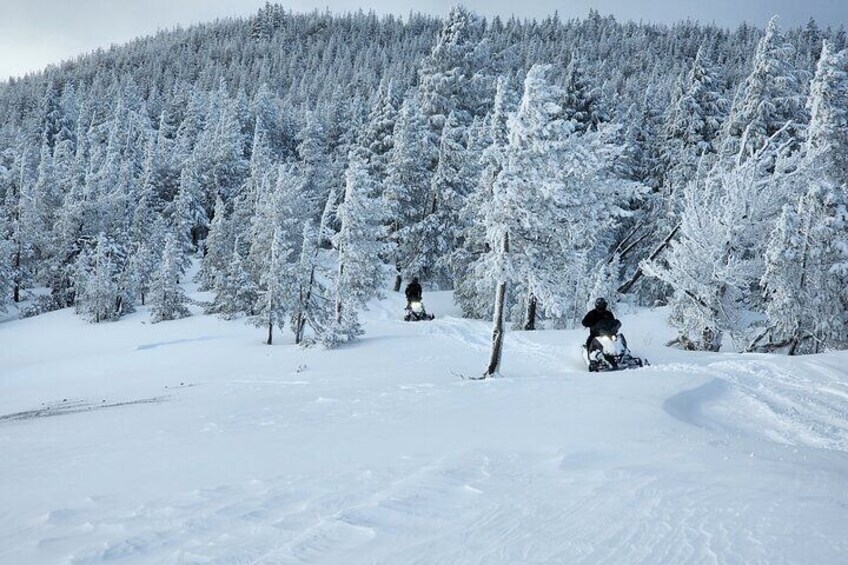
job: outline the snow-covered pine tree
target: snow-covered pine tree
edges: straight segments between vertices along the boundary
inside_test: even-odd
[[[332,235],[330,225],[335,218],[336,202],[335,192],[331,191],[323,210],[320,221],[316,227],[310,219],[304,223],[294,291],[295,295],[291,326],[295,336],[295,344],[303,344],[307,326],[311,327],[316,336],[320,336],[327,325],[332,323],[334,312],[332,293],[325,281],[330,278],[321,260],[321,247],[331,240]]]
[[[232,242],[230,224],[226,217],[226,207],[221,197],[217,196],[212,219],[210,223],[209,230],[205,243],[205,251],[200,268],[195,278],[200,290],[209,290],[213,288],[217,274],[226,271],[226,264],[232,253]]]
[[[134,301],[138,301],[141,305],[145,305],[150,292],[153,279],[159,265],[162,250],[155,247],[155,242],[163,240],[164,228],[161,222],[157,221],[152,228],[152,237],[146,239],[135,245],[135,250],[130,256],[127,268],[128,289]]]
[[[186,305],[187,299],[182,288],[178,283],[179,278],[182,274],[180,260],[180,244],[177,237],[173,232],[169,232],[166,237],[161,263],[151,286],[150,301],[151,320],[155,323],[157,322],[182,318],[191,315]]]
[[[359,139],[358,144],[366,159],[371,177],[381,186],[385,182],[388,159],[394,143],[393,138],[395,127],[398,117],[398,103],[393,81],[384,79],[381,83],[375,101]]]
[[[496,282],[488,277],[491,272],[474,272],[474,265],[491,250],[486,238],[485,221],[485,212],[494,195],[494,185],[503,167],[505,150],[509,142],[508,117],[517,104],[516,95],[507,76],[498,78],[493,110],[487,118],[485,141],[487,145],[481,153],[480,162],[480,172],[474,189],[465,201],[464,207],[460,214],[461,218],[463,246],[456,259],[465,263],[470,270],[457,280],[454,290],[455,299],[466,316],[480,318],[491,316],[490,290],[496,286]]]
[[[173,203],[173,220],[181,252],[181,269],[184,274],[190,262],[190,257],[197,251],[199,241],[204,238],[208,228],[208,217],[203,203],[204,198],[200,171],[198,169],[199,163],[191,162],[186,164],[181,173],[178,193]]]
[[[12,251],[12,244],[8,237],[5,218],[0,210],[0,312],[5,312],[12,301],[13,295],[14,279],[11,261]]]
[[[753,70],[738,91],[721,133],[720,155],[725,159],[741,162],[758,153],[762,159],[760,148],[777,133],[782,132],[777,142],[798,140],[798,126],[804,121],[802,92],[797,79],[797,71],[791,67],[795,50],[786,40],[775,16],[769,21],[765,34],[758,44],[753,62]]]
[[[274,183],[277,168],[274,164],[272,152],[262,120],[258,116],[255,127],[247,178],[240,191],[232,200],[232,215],[228,223],[230,230],[226,243],[228,247],[224,256],[229,259],[233,242],[237,240],[241,242],[240,252],[247,256],[253,236],[252,231],[255,225],[255,220],[261,195],[270,190]]]
[[[848,285],[848,197],[846,191],[844,162],[848,138],[848,52],[832,53],[829,43],[825,41],[812,85],[808,103],[811,117],[804,149],[804,159],[791,180],[792,187],[807,187],[795,204],[786,205],[773,232],[765,255],[766,265],[762,283],[766,302],[767,328],[750,346],[770,350],[786,348],[789,354],[818,352],[827,349],[848,347],[848,295],[845,290]]]
[[[440,286],[451,287],[454,282],[454,273],[450,269],[449,259],[460,246],[460,224],[459,215],[464,205],[464,200],[471,191],[475,177],[467,174],[472,157],[468,151],[467,127],[462,126],[456,112],[451,112],[442,129],[438,164],[431,178],[428,200],[423,218],[412,227],[410,236],[418,241],[418,246],[415,261],[408,266],[415,273],[434,281]]]
[[[38,186],[30,169],[30,156],[34,151],[29,147],[22,150],[18,158],[16,176],[17,190],[10,195],[13,202],[8,206],[14,210],[11,216],[11,237],[13,244],[13,263],[15,286],[13,294],[15,302],[19,302],[23,290],[30,288],[35,284],[38,266],[46,232],[45,215],[45,195],[37,190]]]
[[[77,292],[75,304],[76,312],[87,320],[96,323],[118,319],[125,311],[128,305],[125,290],[119,284],[120,267],[123,260],[121,251],[105,233],[101,232],[97,238],[80,258],[76,284]]]
[[[806,108],[810,115],[810,122],[806,136],[806,152],[811,156],[815,155],[823,161],[824,165],[822,172],[832,182],[839,186],[848,185],[848,51],[834,51],[830,42],[824,41],[815,76],[812,82]]]
[[[403,102],[394,131],[394,144],[390,153],[382,196],[387,215],[390,263],[396,267],[394,290],[399,292],[402,281],[418,274],[420,240],[414,230],[416,223],[423,219],[429,188],[429,166],[426,143],[427,121],[420,109],[417,92],[411,91]]]
[[[324,126],[316,112],[309,112],[307,116],[306,126],[297,134],[298,143],[297,152],[300,162],[300,168],[298,175],[301,180],[301,191],[311,204],[310,208],[311,212],[310,216],[317,218],[321,211],[321,207],[326,200],[333,186],[333,175],[328,173],[333,170],[333,166]]]
[[[319,340],[326,346],[331,347],[350,341],[363,332],[357,315],[370,299],[379,296],[384,274],[383,260],[385,248],[384,237],[385,231],[381,201],[377,195],[375,183],[368,174],[365,161],[352,154],[346,176],[346,186],[344,200],[338,207],[337,214],[341,230],[332,238],[337,254],[338,268],[336,277],[334,298],[335,308],[333,322],[326,327]]]
[[[668,258],[670,270],[660,267],[652,271],[675,290],[673,319],[681,330],[680,342],[689,347],[716,350],[721,346],[721,334],[729,335],[737,342],[744,337],[743,313],[749,308],[760,309],[761,293],[758,288],[766,267],[763,259],[768,241],[764,234],[770,232],[787,198],[787,188],[792,184],[781,179],[797,167],[798,121],[803,112],[795,70],[789,67],[793,47],[786,43],[774,17],[758,46],[754,60],[754,68],[737,95],[721,133],[718,161],[703,176],[690,182],[686,189],[703,191],[703,196],[684,195],[679,244]],[[694,290],[687,278],[700,277]],[[715,263],[715,270],[700,262],[706,259]],[[709,251],[697,252],[703,247]]]
[[[309,218],[311,204],[300,191],[301,187],[295,166],[280,165],[276,175],[276,183],[272,186],[261,187],[251,231],[250,264],[249,270],[258,281],[260,294],[257,305],[261,309],[255,321],[265,320],[271,337],[272,325],[276,324],[282,328],[285,313],[292,311],[296,275],[293,255],[294,249],[300,247],[302,231],[302,222]]]
[[[283,126],[281,115],[280,101],[273,92],[267,83],[262,83],[251,101],[251,112],[255,116],[254,133],[259,130],[266,140],[272,155],[287,158],[292,156],[292,141]]]
[[[767,296],[766,309],[768,325],[764,333],[752,343],[751,349],[763,347],[767,350],[785,349],[789,355],[817,352],[848,347],[848,321],[846,317],[846,289],[848,283],[848,202],[844,190],[822,181],[812,180],[806,194],[801,197],[796,208],[786,206],[772,235],[766,256],[766,272],[762,281]]]
[[[78,179],[74,178],[69,180],[70,185],[64,196],[63,201],[57,210],[51,238],[53,243],[53,256],[50,271],[49,284],[56,307],[62,308],[73,305],[75,298],[74,284],[75,274],[75,267],[78,256],[82,250],[82,237],[85,226],[85,212],[89,205],[84,199],[82,183]]]
[[[494,311],[493,351],[485,376],[491,376],[498,372],[508,291],[514,289],[519,298],[513,302],[513,320],[532,330],[539,304],[555,317],[576,318],[585,301],[587,272],[586,259],[600,242],[603,231],[624,213],[617,202],[629,199],[630,185],[610,177],[612,157],[618,153],[609,143],[602,131],[578,133],[574,121],[565,117],[563,104],[564,92],[548,81],[549,65],[534,65],[525,78],[523,96],[516,112],[509,117],[509,143],[505,150],[502,168],[493,186],[492,198],[486,209],[485,223],[490,251],[476,266],[478,279],[496,281]]]
[[[243,129],[243,117],[238,98],[234,99],[229,96],[225,82],[222,78],[217,89],[210,94],[209,110],[203,131],[198,140],[193,153],[193,161],[197,164],[195,173],[203,190],[200,201],[205,209],[211,206],[216,195],[221,195],[226,202],[233,197],[246,178],[248,165],[245,158],[246,151],[244,146],[251,140],[245,140]]]
[[[572,54],[566,70],[564,82],[564,97],[562,102],[564,114],[564,118],[574,123],[576,132],[583,133],[592,130],[596,130],[601,122],[607,121],[600,107],[598,93],[594,91],[586,81],[581,58],[579,52],[575,50]]]
[[[672,217],[679,212],[674,195],[693,178],[699,166],[699,161],[706,155],[714,154],[716,150],[714,144],[726,115],[728,102],[721,93],[721,82],[704,49],[700,48],[691,67],[682,80],[666,115],[661,134],[663,168],[665,172],[663,181],[664,193],[669,202],[665,205]]]
[[[230,259],[224,271],[217,273],[214,288],[215,297],[207,312],[216,314],[225,319],[232,319],[241,314],[254,315],[258,294],[258,287],[252,276],[245,267],[239,248],[237,240],[233,247]]]
[[[428,117],[430,132],[429,141],[431,145],[430,155],[435,159],[444,125],[451,112],[456,111],[462,124],[467,124],[476,115],[480,115],[490,93],[486,91],[489,86],[478,74],[480,61],[477,56],[484,30],[484,22],[479,16],[460,6],[454,6],[444,23],[430,55],[422,61],[419,71],[419,85],[423,112]]]
[[[299,246],[302,222],[310,216],[312,204],[307,195],[301,191],[302,186],[297,167],[293,165],[279,165],[274,175],[268,175],[258,188],[255,214],[251,220],[250,236],[251,240],[248,258],[248,270],[256,282],[260,280],[270,258],[274,231],[280,231],[279,236],[294,248]]]
[[[753,216],[752,201],[767,198],[779,183],[773,176],[762,176],[761,155],[754,156],[730,168],[717,164],[707,174],[697,177],[684,188],[679,232],[676,240],[672,241],[665,255],[640,264],[645,273],[661,280],[673,290],[671,322],[679,329],[678,342],[685,348],[712,351],[718,351],[722,345],[723,336],[728,335],[737,340],[744,337],[745,299],[762,275],[762,255],[739,252],[739,242],[750,239],[750,231],[765,226],[763,218]]]
[[[273,339],[273,329],[275,325],[282,331],[286,318],[290,314],[293,303],[294,271],[291,259],[293,251],[291,242],[287,240],[284,233],[279,229],[275,229],[273,233],[269,259],[265,265],[261,276],[257,302],[255,308],[256,314],[251,320],[256,326],[266,327],[268,331],[266,345],[272,345]]]

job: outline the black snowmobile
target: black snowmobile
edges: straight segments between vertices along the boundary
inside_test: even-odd
[[[619,333],[621,323],[617,320],[604,320],[595,325],[592,329],[596,335],[589,344],[588,349],[584,343],[582,347],[583,357],[590,372],[603,372],[642,367],[649,365],[648,361],[634,356],[630,353],[624,335]]]
[[[404,321],[429,321],[434,319],[434,315],[427,313],[422,302],[419,298],[414,300],[410,301],[405,309]]]

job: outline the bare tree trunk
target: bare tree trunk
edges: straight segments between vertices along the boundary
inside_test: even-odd
[[[484,378],[492,377],[498,372],[501,360],[504,334],[503,313],[506,291],[506,282],[502,281],[498,285],[496,293],[496,301],[493,319],[493,327],[492,350],[489,362]]]
[[[300,310],[297,315],[294,327],[295,335],[295,344],[299,345],[302,341],[306,322],[306,317],[305,312],[311,298],[315,275],[315,266],[311,268],[309,281],[304,298],[303,293],[301,290]]]
[[[268,345],[272,345],[272,343],[273,323],[269,321],[268,328],[268,337],[266,343]]]
[[[297,316],[294,327],[295,329],[295,344],[298,345],[302,342],[303,332],[305,324],[303,313],[299,313]]]
[[[532,331],[536,329],[535,325],[537,309],[537,299],[533,293],[530,293],[528,300],[528,304],[525,321],[523,329],[527,331]]]
[[[14,281],[13,299],[16,304],[20,302],[20,282],[16,277]],[[20,245],[18,245],[18,252],[14,254],[13,267],[16,272],[20,273],[21,257]]]
[[[797,348],[799,344],[799,340],[796,336],[791,339],[791,344],[787,354],[790,356],[794,356],[796,353]]]
[[[502,355],[504,331],[503,315],[507,288],[507,284],[505,280],[501,280],[498,284],[496,292],[493,320],[492,350],[488,366],[483,378],[491,377],[498,373]],[[502,245],[503,253],[507,253],[509,249],[509,236],[507,232],[504,236]]]
[[[342,319],[342,301],[340,296],[337,291],[335,306],[335,315],[336,323],[341,323]],[[339,265],[338,275],[340,282],[344,272],[344,265],[343,263]]]
[[[396,276],[393,289],[394,292],[399,292],[402,284],[402,278],[399,272]]]

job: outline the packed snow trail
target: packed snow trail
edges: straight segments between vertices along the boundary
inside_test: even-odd
[[[425,293],[425,305],[437,318],[430,322],[402,323],[403,298],[395,294],[370,306],[363,340],[336,351],[304,350],[285,342],[268,348],[255,328],[206,316],[150,325],[144,310],[114,324],[88,325],[68,310],[0,325],[0,563],[488,563],[843,563],[848,550],[845,522],[848,502],[848,382],[843,353],[800,358],[679,352],[661,346],[671,335],[659,310],[621,315],[632,351],[651,360],[652,367],[599,375],[586,373],[579,352],[583,331],[508,332],[501,377],[477,383],[457,378],[482,372],[491,332],[490,323],[460,319],[448,293]],[[67,403],[71,406],[51,417],[14,417]]]

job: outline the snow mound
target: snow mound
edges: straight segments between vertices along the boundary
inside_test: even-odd
[[[697,388],[679,393],[666,401],[664,408],[676,418],[694,425],[735,433],[788,445],[827,449],[848,452],[848,384],[843,373],[832,368],[843,355],[833,356],[821,356],[815,361],[802,361],[786,359],[767,361],[763,359],[715,362],[692,370],[714,378]]]

